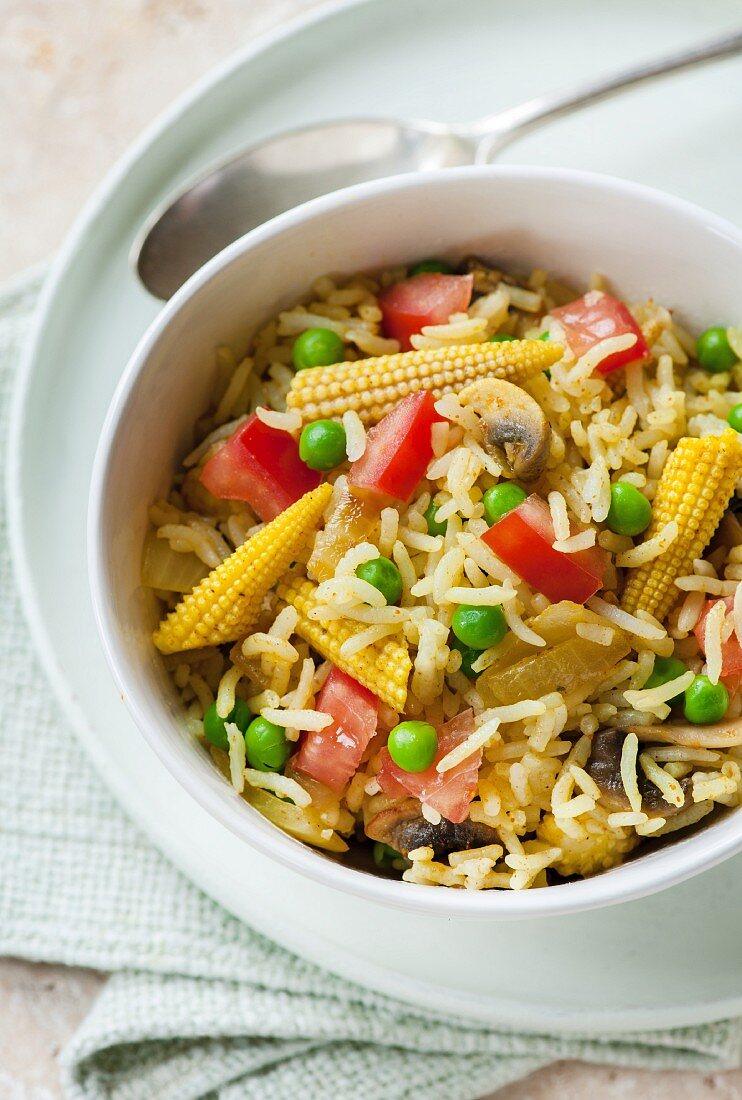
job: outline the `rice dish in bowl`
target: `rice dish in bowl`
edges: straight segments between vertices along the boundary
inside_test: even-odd
[[[487,259],[453,261],[317,281],[305,299],[261,327],[248,348],[218,348],[219,382],[168,498],[152,505],[142,578],[163,600],[163,621],[154,638],[186,709],[189,727],[239,793],[279,827],[341,860],[365,845],[382,872],[416,883],[476,889],[540,887],[607,869],[739,802],[742,638],[742,548],[734,507],[742,457],[733,411],[742,399],[738,330],[713,328],[698,341],[653,300],[623,303],[608,282],[596,276],[587,287],[567,287],[540,269],[520,278]]]

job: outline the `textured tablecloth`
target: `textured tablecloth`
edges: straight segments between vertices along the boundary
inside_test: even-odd
[[[669,1031],[585,1039],[492,1031],[462,1020],[420,1011],[352,985],[294,957],[231,917],[181,876],[124,815],[93,770],[64,719],[36,659],[15,590],[5,531],[7,519],[3,500],[0,525],[0,952],[32,959],[92,966],[115,972],[63,1056],[66,1092],[77,1100],[192,1100],[203,1097],[225,1100],[346,1100],[473,1100],[555,1059],[572,1058],[645,1067],[716,1069],[737,1066],[742,1059],[742,1021]],[[8,404],[20,352],[38,294],[38,275],[15,283],[0,296],[0,435],[7,440]]]

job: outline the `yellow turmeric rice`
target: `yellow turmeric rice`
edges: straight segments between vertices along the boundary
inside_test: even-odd
[[[715,317],[703,334],[687,332],[668,307],[651,300],[625,303],[600,275],[578,290],[539,270],[520,278],[469,256],[364,275],[319,278],[304,301],[264,323],[244,348],[216,348],[214,393],[167,498],[152,504],[142,578],[162,602],[162,622],[153,636],[183,704],[188,729],[246,801],[286,832],[343,860],[415,883],[473,889],[541,887],[604,871],[739,803],[742,786],[742,528],[736,516],[742,472],[742,331]]]

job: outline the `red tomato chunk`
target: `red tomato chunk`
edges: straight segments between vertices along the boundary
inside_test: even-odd
[[[300,748],[293,761],[296,769],[336,791],[342,790],[358,769],[365,751],[376,731],[379,701],[369,690],[337,668],[333,668],[316,699],[315,710],[332,715],[333,723],[319,731],[312,731],[304,734]]]
[[[631,363],[649,358],[649,349],[638,325],[625,305],[614,297],[599,291],[591,291],[580,299],[551,311],[551,316],[558,320],[565,332],[566,339],[574,355],[579,358],[600,342],[611,337],[632,334],[636,336],[636,342],[629,348],[609,355],[595,367],[597,374],[605,375]]]
[[[468,308],[472,296],[473,275],[460,276],[437,273],[423,273],[393,285],[379,295],[379,304],[383,315],[382,330],[386,337],[398,340],[402,351],[411,350],[410,336],[421,332],[424,326],[446,323],[451,314],[464,311]]]
[[[553,602],[564,600],[583,603],[602,587],[607,555],[597,546],[569,554],[554,550],[553,543],[555,538],[549,506],[537,495],[533,494],[498,521],[482,536],[483,540],[505,564],[530,585]]]
[[[414,773],[404,771],[393,762],[386,748],[382,750],[382,765],[377,777],[381,790],[391,798],[400,798],[410,794],[431,807],[451,822],[459,823],[467,819],[470,803],[477,789],[478,775],[482,757],[481,748],[442,775],[436,771],[436,764],[446,755],[470,736],[474,729],[473,711],[468,710],[438,728],[438,751],[431,767],[422,772]]]
[[[217,498],[246,501],[263,522],[268,522],[321,483],[322,474],[309,468],[300,458],[298,444],[290,433],[265,425],[256,415],[251,415],[205,465],[201,475],[202,484]]]
[[[742,648],[737,637],[733,631],[727,641],[722,643],[722,678],[737,677],[742,671]],[[702,653],[706,656],[705,627],[707,616],[718,600],[712,599],[706,601],[694,631],[697,640]],[[732,613],[734,598],[731,596],[723,598],[727,617]]]
[[[435,410],[435,399],[429,391],[420,391],[405,398],[375,426],[369,430],[365,454],[350,467],[348,485],[360,496],[371,494],[407,503],[425,474],[432,455],[431,429],[433,424],[444,419]]]

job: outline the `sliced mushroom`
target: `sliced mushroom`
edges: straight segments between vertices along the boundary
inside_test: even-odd
[[[683,747],[713,750],[725,750],[742,745],[742,718],[736,718],[711,725],[701,726],[680,722],[667,722],[651,727],[651,741],[677,745]],[[635,732],[637,736],[646,738],[648,727],[628,726],[625,732]]]
[[[465,258],[460,265],[459,270],[464,274],[473,274],[473,288],[475,293],[486,294],[496,290],[502,278],[502,272],[490,266],[478,257],[472,255]]]
[[[621,756],[627,730],[611,729],[598,729],[593,738],[591,752],[585,769],[601,790],[600,804],[612,812],[629,811],[631,807],[621,777]],[[688,797],[692,783],[687,777],[679,782],[686,797],[684,806],[678,807],[667,802],[657,787],[647,779],[642,770],[638,768],[638,785],[642,800],[642,810],[652,817],[671,818],[688,804]]]
[[[419,802],[413,798],[401,800],[375,815],[366,825],[365,832],[372,839],[386,844],[405,855],[417,848],[424,846],[432,846],[437,861],[447,857],[450,853],[484,846],[498,842],[497,833],[487,825],[469,820],[456,824],[442,818],[438,825],[433,825],[422,817]]]
[[[711,553],[721,548],[728,550],[742,544],[742,524],[739,517],[739,512],[734,508],[734,499],[723,517],[710,544]]]
[[[478,381],[465,388],[460,395],[461,403],[471,407],[480,416],[484,434],[485,449],[492,453],[503,451],[513,475],[523,481],[535,481],[544,471],[549,454],[551,441],[551,427],[537,401],[518,386],[502,379],[486,378]]]

